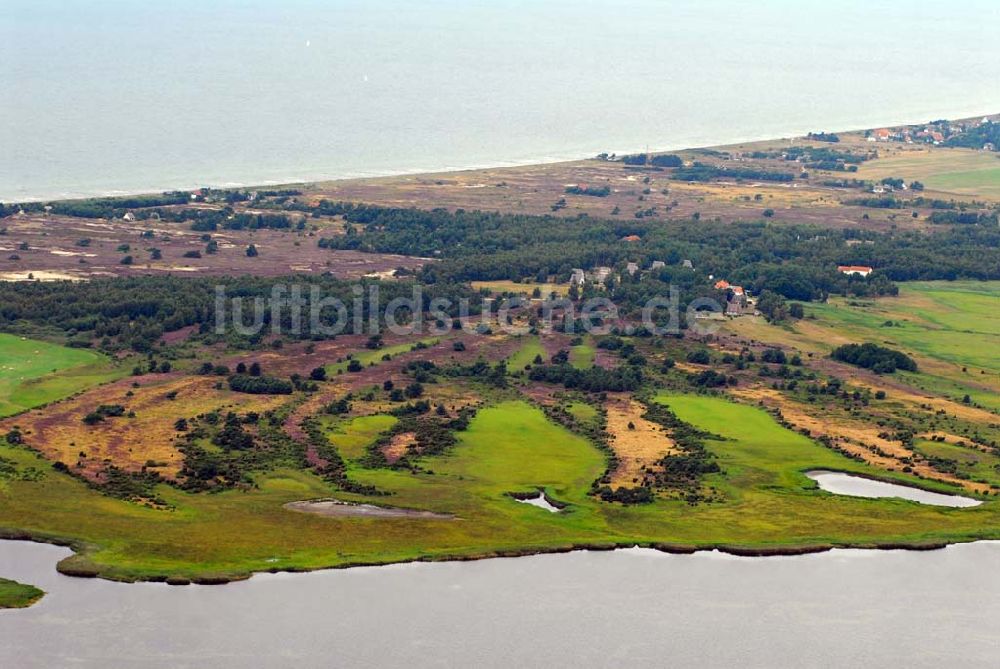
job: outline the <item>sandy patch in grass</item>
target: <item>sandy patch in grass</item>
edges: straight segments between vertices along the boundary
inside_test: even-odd
[[[630,487],[641,484],[646,472],[655,469],[654,463],[669,453],[677,452],[677,447],[665,432],[663,427],[642,417],[645,412],[645,406],[626,395],[621,395],[610,399],[606,405],[607,415],[606,429],[610,439],[610,444],[619,460],[619,464],[611,477],[612,487]],[[629,428],[630,422],[634,429]]]
[[[354,504],[333,499],[321,500],[292,502],[285,504],[284,508],[293,511],[331,517],[400,518],[435,519],[449,520],[454,519],[454,515],[407,509],[377,506],[369,504]]]
[[[396,462],[405,455],[410,446],[416,444],[414,432],[406,432],[394,435],[388,443],[382,448],[382,452],[388,462],[392,464]]]
[[[82,280],[82,277],[63,272],[44,270],[25,271],[0,272],[0,280],[9,281],[29,281],[33,280],[44,281],[55,281],[66,280],[77,281]]]

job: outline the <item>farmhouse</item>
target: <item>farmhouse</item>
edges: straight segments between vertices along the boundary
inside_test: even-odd
[[[570,285],[574,285],[579,287],[584,285],[585,281],[585,274],[583,269],[579,268],[574,268],[571,275],[570,280]]]
[[[872,267],[866,266],[840,265],[842,266],[838,266],[838,271],[847,275],[856,275],[866,277],[874,271]]]
[[[655,270],[664,268],[666,266],[665,262],[661,261],[653,261],[651,265],[651,270]]]
[[[603,285],[606,280],[612,273],[612,268],[605,266],[595,267],[593,274],[594,279],[596,283]]]
[[[123,220],[127,222],[134,222],[136,219],[135,215],[130,210],[129,212],[125,213],[123,217]]]
[[[629,275],[634,276],[639,269],[639,265],[635,262],[629,262],[626,267],[626,271],[627,271]]]
[[[744,314],[745,310],[749,303],[749,299],[745,289],[741,286],[737,285],[733,285],[723,279],[721,279],[714,284],[715,289],[726,291],[727,295],[727,301],[725,313],[731,316],[739,316]]]
[[[748,305],[748,297],[743,287],[739,286],[729,285],[729,296],[726,308],[726,315],[739,316],[743,315],[745,310]]]

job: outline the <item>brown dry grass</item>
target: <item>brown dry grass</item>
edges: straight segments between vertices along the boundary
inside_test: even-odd
[[[607,415],[606,431],[610,437],[610,444],[619,460],[619,464],[611,476],[611,485],[615,487],[624,486],[628,488],[642,482],[645,471],[653,470],[655,461],[677,450],[675,444],[665,432],[663,427],[642,417],[645,410],[644,406],[627,395],[617,395],[610,398],[606,405]],[[635,428],[629,428],[630,422]]]
[[[275,407],[287,399],[283,397],[241,394],[213,388],[218,379],[206,377],[181,377],[171,374],[130,378],[91,390],[74,398],[27,413],[9,421],[20,426],[25,433],[25,443],[53,461],[62,461],[87,478],[97,480],[108,463],[129,471],[139,471],[150,461],[158,464],[151,468],[166,478],[174,478],[181,467],[183,456],[178,450],[179,434],[173,427],[178,418],[188,418],[213,410],[244,412],[251,411],[262,412]],[[103,404],[121,404],[129,411],[135,411],[135,417],[116,417],[88,427],[82,420],[84,416]],[[176,400],[167,399],[167,394],[177,392]],[[130,387],[134,380],[141,384],[139,388]]]
[[[881,429],[858,422],[842,416],[828,414],[813,406],[808,406],[792,400],[778,391],[762,387],[731,389],[730,393],[734,396],[773,409],[778,409],[785,420],[796,429],[807,430],[812,437],[827,436],[836,446],[874,466],[888,470],[900,470],[908,464],[902,459],[909,459],[911,468],[914,473],[925,478],[959,485],[971,491],[987,493],[990,489],[989,485],[964,480],[938,471],[900,443],[880,436]]]
[[[187,224],[169,224],[152,221],[93,220],[51,215],[32,214],[9,217],[3,221],[7,231],[3,247],[14,248],[23,242],[28,244],[28,250],[18,251],[19,260],[5,260],[2,273],[7,280],[25,280],[29,273],[41,280],[68,279],[89,279],[98,277],[173,274],[185,276],[252,275],[274,276],[301,273],[317,274],[329,271],[339,278],[357,278],[368,274],[392,271],[399,267],[415,270],[427,263],[427,259],[396,255],[319,248],[316,237],[310,237],[306,232],[270,230],[226,230],[212,233],[212,238],[219,242],[219,252],[196,258],[184,258],[186,251],[205,251],[202,233],[190,230]],[[132,265],[123,265],[119,262],[125,254],[117,250],[120,244],[131,244]],[[259,257],[246,257],[245,248],[253,243],[260,252]],[[152,261],[149,248],[161,249],[162,260]],[[154,238],[140,240],[139,235],[146,230],[154,232]],[[91,240],[88,247],[76,246],[83,237]],[[330,236],[334,231],[324,231],[319,235]]]
[[[388,443],[382,448],[382,452],[388,462],[391,464],[396,462],[405,455],[410,447],[415,444],[415,434],[411,431],[394,435]]]

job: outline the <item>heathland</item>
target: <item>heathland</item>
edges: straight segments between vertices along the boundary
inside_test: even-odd
[[[752,554],[801,552],[839,546],[931,546],[1000,536],[1000,236],[993,149],[971,146],[994,124],[968,121],[684,151],[666,156],[608,156],[578,163],[259,189],[209,191],[0,207],[7,280],[0,289],[0,526],[1,535],[70,544],[76,553],[59,566],[66,573],[121,579],[220,582],[259,572],[641,545],[676,551],[716,548]],[[811,469],[835,470],[978,499],[977,508],[942,508],[895,499],[864,499],[824,493],[806,474]],[[643,309],[661,297],[674,299],[678,314]],[[519,502],[542,491],[557,512]],[[256,327],[247,309],[261,303]],[[231,297],[244,298],[236,318]]]

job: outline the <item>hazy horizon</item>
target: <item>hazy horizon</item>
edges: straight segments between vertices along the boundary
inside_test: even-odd
[[[286,182],[582,158],[598,152],[677,148],[1000,111],[1000,90],[991,85],[1000,48],[992,34],[1000,9],[985,2],[922,3],[846,1],[821,5],[783,1],[751,6],[731,0],[708,2],[548,2],[542,6],[510,0],[489,3],[313,2],[182,2],[150,7],[134,2],[29,2],[14,0],[0,19],[0,71],[9,88],[0,126],[0,202],[193,187]]]

